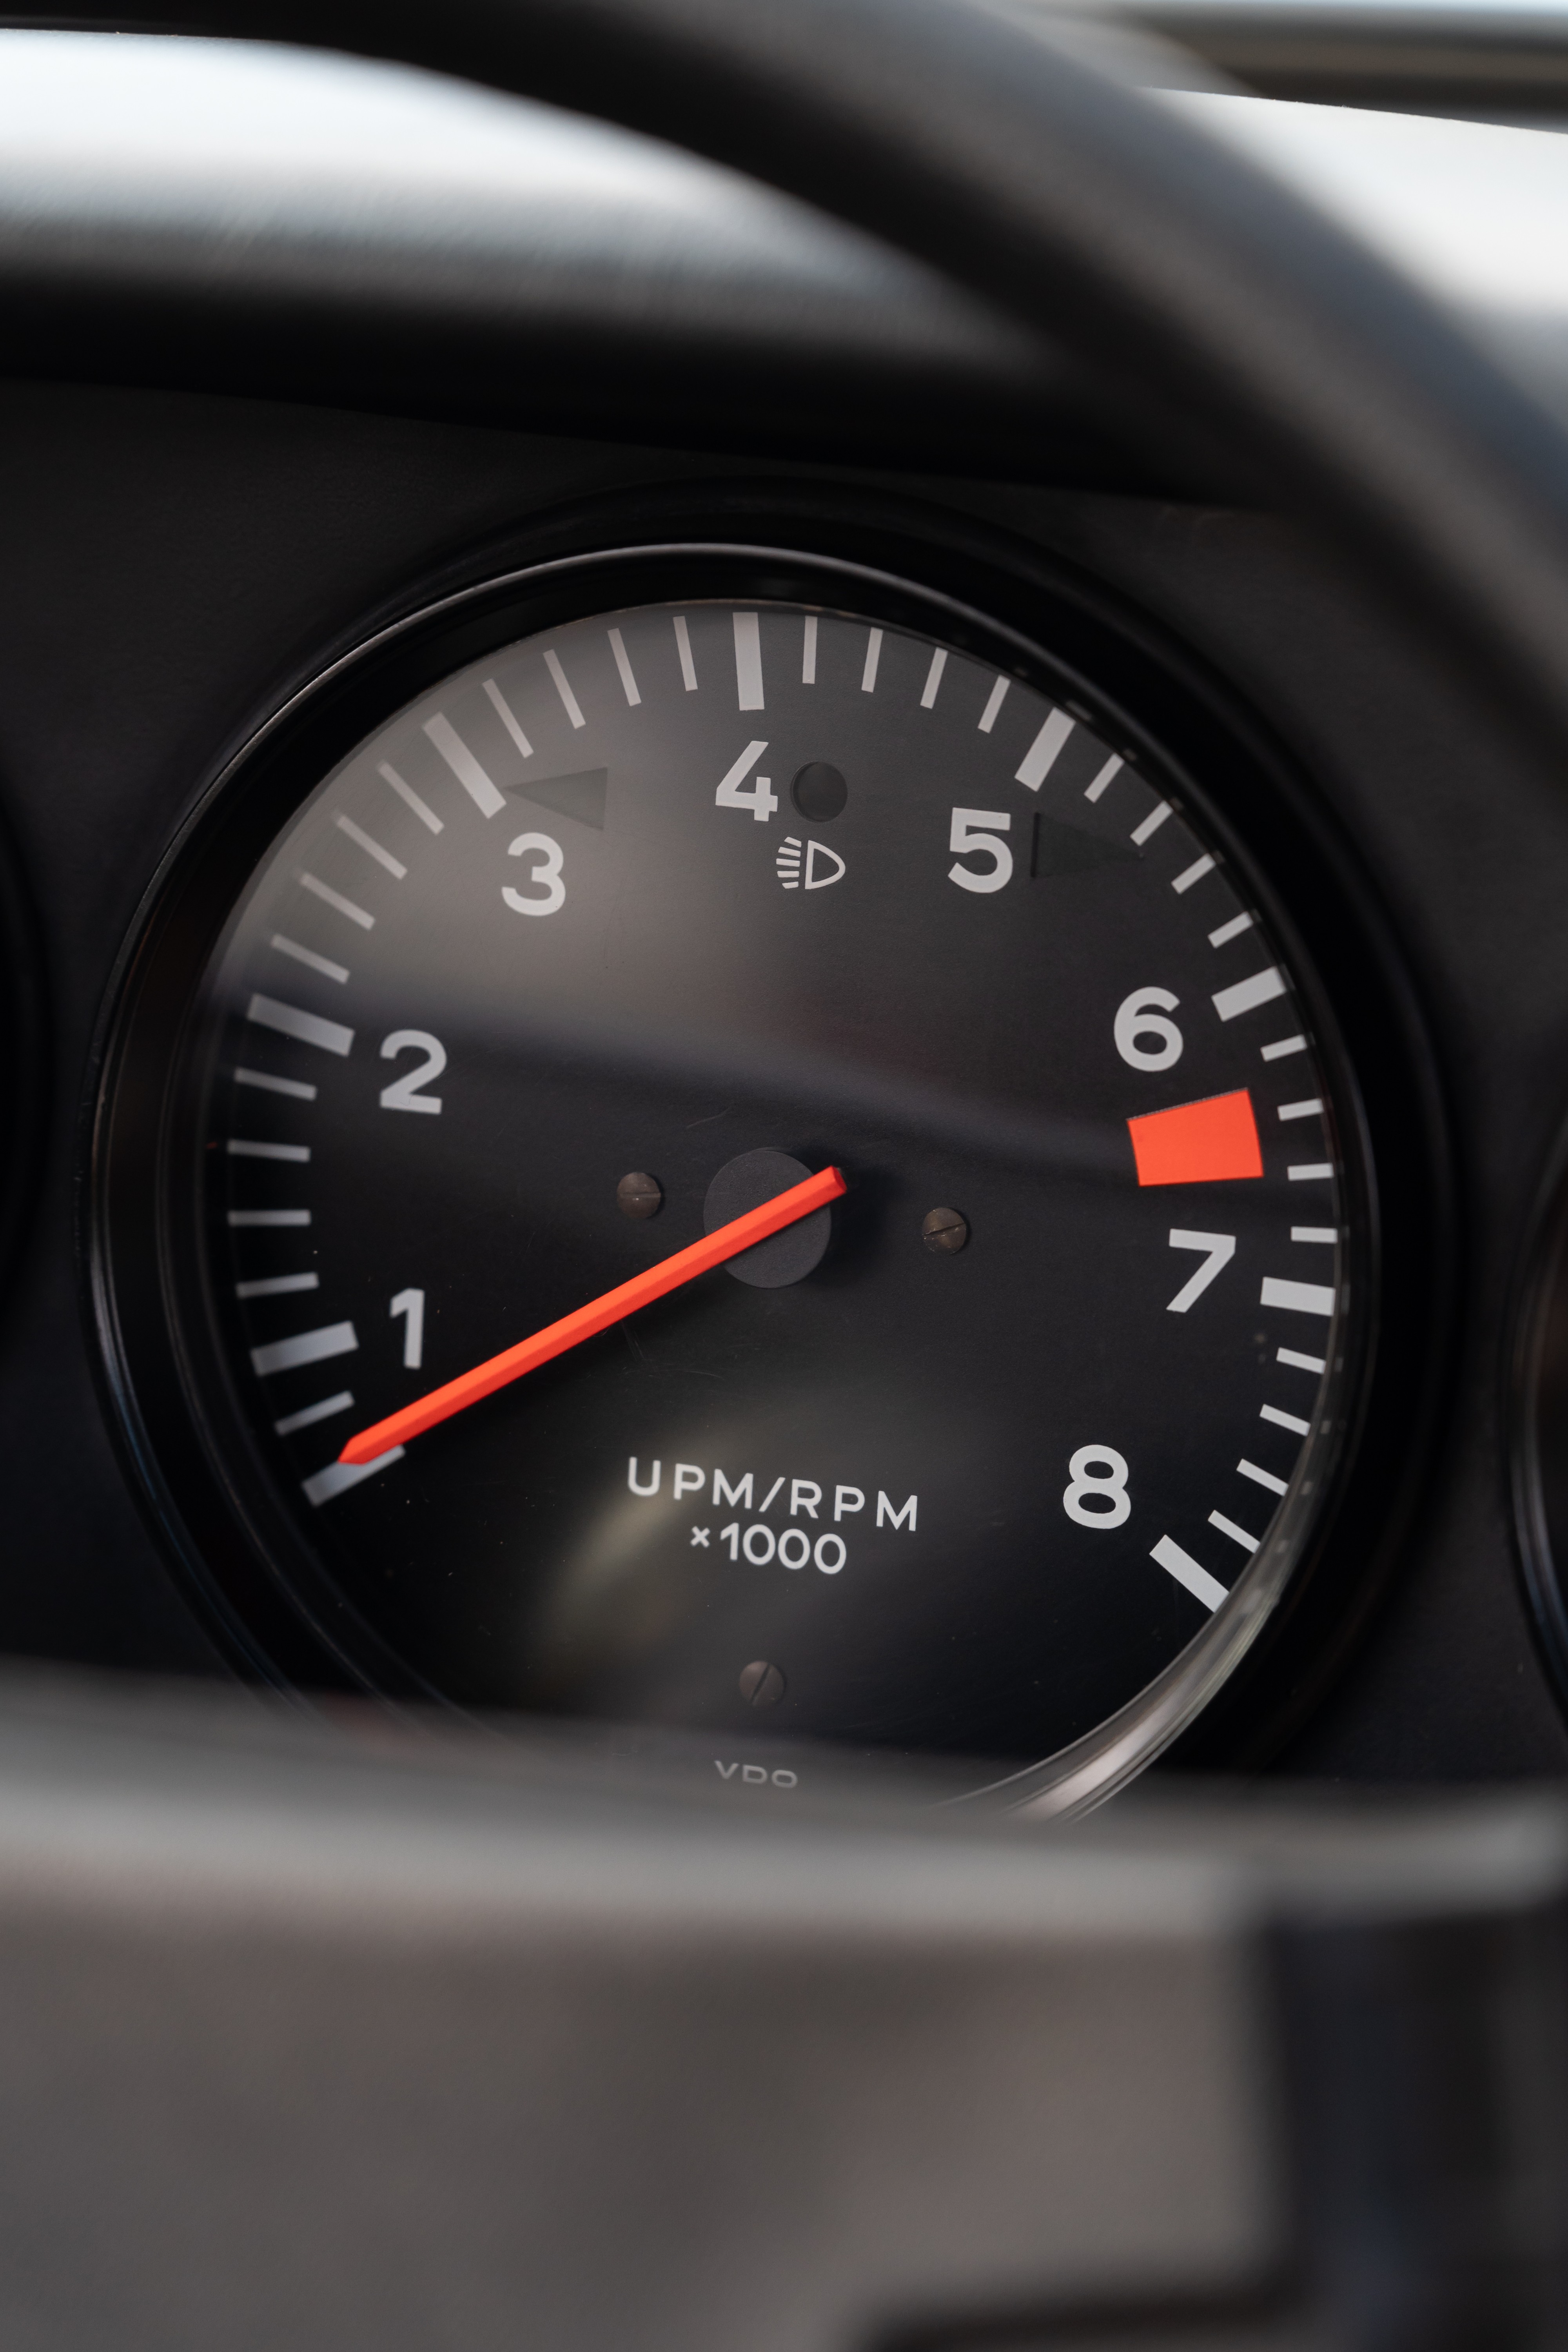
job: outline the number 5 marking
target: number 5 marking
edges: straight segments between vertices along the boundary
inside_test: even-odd
[[[510,887],[503,887],[502,897],[509,907],[522,915],[539,917],[551,915],[563,906],[567,892],[561,877],[564,854],[557,842],[540,832],[531,832],[520,835],[510,844],[509,855],[519,857],[531,852],[537,853],[540,860],[531,867],[529,878],[533,884],[543,887],[546,894],[542,898],[526,898]]]
[[[1236,1236],[1172,1228],[1169,1236],[1170,1247],[1205,1254],[1205,1261],[1169,1302],[1167,1311],[1184,1314],[1202,1295],[1236,1254]]]
[[[1011,828],[1009,813],[955,807],[952,812],[949,848],[957,855],[977,854],[990,858],[990,867],[978,870],[955,864],[949,868],[949,880],[970,893],[986,895],[1001,890],[1011,877],[1015,865],[1010,845],[996,836]]]

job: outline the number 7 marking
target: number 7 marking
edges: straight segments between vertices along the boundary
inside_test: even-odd
[[[1172,1229],[1169,1235],[1170,1247],[1205,1254],[1205,1261],[1169,1302],[1167,1311],[1184,1314],[1211,1284],[1235,1254],[1237,1244],[1234,1235]]]

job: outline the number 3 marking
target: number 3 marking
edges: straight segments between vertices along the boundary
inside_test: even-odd
[[[1065,1512],[1078,1525],[1104,1531],[1121,1526],[1131,1515],[1131,1504],[1126,1489],[1130,1468],[1124,1457],[1107,1446],[1091,1444],[1079,1448],[1070,1458],[1068,1466],[1071,1482],[1062,1496]]]
[[[520,835],[510,845],[509,856],[521,856],[531,852],[539,854],[539,862],[532,866],[528,879],[545,887],[543,898],[526,898],[511,887],[504,887],[501,893],[508,906],[521,915],[537,917],[549,916],[560,908],[567,896],[562,877],[563,852],[553,839],[537,831]]]

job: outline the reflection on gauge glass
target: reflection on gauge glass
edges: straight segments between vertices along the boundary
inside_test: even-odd
[[[312,780],[242,884],[191,1010],[175,1070],[170,1199],[190,1199],[200,1279],[172,1278],[192,1415],[251,1543],[332,1650],[367,1681],[482,1710],[512,1708],[700,1735],[716,1755],[799,1760],[811,1742],[996,1761],[963,1783],[1092,1790],[1121,1777],[1177,1731],[1236,1663],[1283,1591],[1324,1506],[1353,1349],[1336,1082],[1294,968],[1227,836],[1154,754],[1010,667],[862,612],[690,598],[568,618],[455,666]]]

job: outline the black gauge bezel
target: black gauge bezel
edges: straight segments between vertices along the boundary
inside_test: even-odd
[[[1452,1290],[1431,1269],[1453,1267],[1451,1163],[1439,1090],[1414,997],[1356,866],[1309,787],[1252,718],[1149,620],[1065,565],[950,513],[883,499],[748,486],[604,499],[474,551],[382,614],[274,709],[203,787],[152,884],[118,963],[99,1034],[86,1112],[82,1243],[86,1294],[110,1414],[142,1502],[194,1596],[245,1671],[291,1686],[347,1687],[428,1700],[396,1662],[370,1663],[365,1644],[319,1612],[314,1622],[275,1566],[280,1541],[238,1464],[232,1431],[204,1436],[224,1394],[187,1356],[192,1273],[170,1241],[172,1085],[200,981],[237,898],[282,826],[335,763],[396,709],[470,659],[554,623],[633,604],[705,595],[837,604],[936,635],[1039,687],[1173,785],[1226,845],[1295,971],[1340,1110],[1352,1296],[1362,1299],[1336,1484],[1279,1601],[1247,1654],[1182,1738],[1179,1759],[1205,1766],[1257,1762],[1300,1721],[1360,1629],[1405,1532],[1438,1414],[1452,1322]],[[1393,1231],[1380,1229],[1379,1185],[1402,1202]]]
[[[1542,1471],[1542,1420],[1552,1400],[1550,1362],[1554,1337],[1568,1333],[1568,1133],[1564,1128],[1549,1159],[1521,1260],[1509,1332],[1505,1407],[1512,1525],[1519,1564],[1536,1641],[1560,1706],[1568,1711],[1568,1596],[1555,1563],[1559,1551],[1568,1559],[1568,1541],[1555,1547]],[[1562,1377],[1555,1382],[1560,1412],[1568,1408]]]
[[[37,1198],[46,1140],[49,1101],[47,1001],[39,927],[9,827],[0,820],[0,1097],[5,1105],[4,1150],[0,1151],[0,1314],[9,1306],[16,1272]]]

